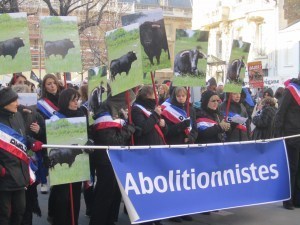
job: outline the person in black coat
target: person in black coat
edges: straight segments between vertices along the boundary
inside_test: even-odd
[[[56,185],[51,187],[48,205],[48,221],[52,223],[52,225],[72,225],[71,213],[70,194],[70,184],[62,184],[60,185]],[[70,88],[62,91],[59,97],[58,104],[59,112],[67,118],[80,117],[84,117],[85,115],[83,111],[79,107],[78,101],[80,97],[79,92],[72,88]],[[78,225],[78,220],[80,208],[80,203],[82,182],[76,182],[72,184],[73,198],[73,203],[75,224]]]
[[[261,102],[260,104],[262,108],[261,107],[260,113],[252,118],[252,123],[256,126],[254,130],[253,129],[252,140],[266,139],[271,138],[272,138],[273,134],[273,122],[276,112],[276,106],[275,108],[276,103],[274,98],[264,98]]]
[[[135,126],[136,127],[136,131],[134,135],[134,145],[162,145],[166,144],[164,135],[167,131],[167,127],[165,123],[165,120],[160,117],[162,112],[160,106],[156,106],[155,95],[154,97],[154,92],[151,86],[144,85],[138,92],[136,100],[133,105],[131,113],[132,113],[132,119]]]
[[[166,144],[164,135],[167,131],[167,127],[164,119],[161,118],[161,106],[156,106],[156,102],[154,92],[152,86],[145,85],[139,89],[136,100],[133,105],[131,113],[133,122],[137,131],[134,134],[134,145],[162,145]],[[152,221],[141,224],[146,225],[153,225],[151,224],[159,225],[162,223],[158,220],[156,221]]]
[[[29,158],[27,155],[27,149],[31,148],[34,151],[38,151],[42,149],[42,142],[34,140],[34,139],[26,134],[25,123],[21,114],[17,111],[18,105],[18,95],[10,88],[4,88],[0,90],[0,133],[1,133],[0,150],[0,225],[20,225],[25,209],[25,188],[30,184],[31,180],[29,174]]]
[[[219,96],[213,91],[208,90],[203,92],[201,98],[201,108],[196,110],[196,119],[198,132],[198,136],[196,142],[197,143],[205,144],[210,143],[216,143],[225,142],[226,134],[224,133],[230,129],[230,124],[224,121],[224,117],[220,112],[218,107],[221,100]]]
[[[298,94],[300,90],[300,78],[298,75],[298,79],[291,79],[285,83],[286,87],[283,93],[282,100],[274,119],[274,133],[275,137],[285,136],[296,135],[300,134],[300,97]],[[299,174],[300,142],[300,137],[294,138],[286,139],[286,144],[289,162],[290,174],[291,195],[291,199],[283,202],[283,207],[286,209],[293,210],[297,198],[296,194],[300,194],[300,189],[297,185],[296,179],[299,178]]]
[[[226,120],[226,122],[229,122],[231,126],[229,130],[226,133],[226,142],[233,142],[248,141],[250,137],[250,123],[248,115],[246,109],[243,104],[242,105],[240,101],[241,99],[241,94],[239,93],[228,93],[226,97],[227,97],[225,101],[220,105],[220,110],[222,114],[223,114]],[[228,111],[227,113],[227,109],[229,98],[230,99]]]
[[[170,103],[172,103],[163,110],[162,115],[166,122],[168,129],[166,136],[166,140],[167,144],[193,144],[196,139],[198,134],[196,124],[195,112],[193,108],[189,104],[187,100],[187,92],[186,88],[182,87],[176,87],[173,91],[171,96]],[[171,221],[176,222],[180,222],[183,220],[192,221],[192,217],[188,215],[185,216],[170,218]],[[190,115],[188,115],[186,111],[187,107],[189,107]]]
[[[112,166],[105,149],[101,150],[95,150],[92,156],[92,163],[96,169],[97,180],[94,192],[94,200],[92,206],[90,225],[113,225],[118,219],[118,215],[121,199],[121,195],[115,175]],[[95,121],[93,127],[93,137],[95,145],[108,146],[121,146],[128,145],[132,134],[136,131],[133,125],[127,124],[125,120],[116,115],[113,111],[117,111],[115,106],[120,102],[120,97],[123,96],[123,102],[125,102],[124,94],[121,94],[113,97],[109,96],[107,100],[99,104],[99,108],[95,109],[93,117]]]
[[[168,127],[168,131],[166,135],[166,140],[167,144],[193,144],[196,139],[198,134],[197,129],[195,113],[194,109],[189,104],[187,101],[187,92],[186,88],[182,87],[176,87],[173,92],[171,98],[171,104],[163,110],[162,115],[165,120]],[[190,115],[187,115],[186,110],[188,106],[189,108]]]

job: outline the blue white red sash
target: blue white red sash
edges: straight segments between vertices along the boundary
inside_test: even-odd
[[[136,106],[141,109],[144,114],[148,119],[152,113],[145,108],[141,105],[135,103],[134,106]],[[162,132],[160,128],[160,127],[156,124],[154,125],[155,129],[158,133],[162,139],[164,143],[165,144],[166,144],[165,137],[164,139],[164,134]]]
[[[42,113],[45,117],[49,118],[56,117],[56,119],[63,118],[65,118],[66,117],[59,113],[58,112],[59,108],[54,105],[51,101],[46,98],[45,98],[38,100],[37,105],[38,108]]]
[[[27,155],[26,138],[24,137],[13,129],[1,123],[0,124],[0,148],[14,156],[23,161],[28,165],[30,177],[30,184],[32,184],[35,180],[35,176],[29,165],[30,160],[28,156]]]
[[[162,110],[163,110],[167,107],[171,105],[171,104],[170,100],[171,102],[170,98],[166,99],[161,105]]]
[[[163,110],[162,115],[170,121],[175,124],[182,122],[189,119],[189,117],[187,117],[186,111],[180,108],[170,104],[170,105]],[[188,128],[186,130],[185,128],[185,133],[188,135],[192,129],[192,126],[190,121],[190,124]]]
[[[298,104],[299,106],[300,104],[300,86],[297,84],[293,83],[289,83],[286,88],[289,90],[295,100]]]
[[[239,129],[244,132],[247,132],[246,122],[248,118],[243,117],[240,115],[236,113],[230,112],[229,112],[227,117],[226,122],[233,122],[239,124],[235,127],[238,129]]]
[[[99,130],[109,128],[117,128],[121,129],[126,123],[125,120],[121,119],[113,119],[111,115],[107,112],[103,113],[102,113],[98,115],[97,114],[97,118],[94,123],[94,128],[95,130]]]
[[[206,118],[199,118],[195,121],[197,122],[197,127],[198,131],[202,131],[206,130],[206,129],[214,126],[218,124],[216,121]]]

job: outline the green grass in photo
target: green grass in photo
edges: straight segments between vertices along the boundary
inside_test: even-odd
[[[235,83],[226,83],[224,86],[224,92],[239,93],[241,93],[242,89],[242,83],[237,84]]]
[[[9,55],[5,56],[0,56],[0,74],[11,74],[16,72],[20,72],[29,71],[32,69],[32,65],[30,51],[29,37],[29,33],[26,13],[18,13],[21,17],[11,17],[10,14],[0,14],[0,42],[18,37],[23,40],[24,46],[19,48],[17,53],[14,59]]]
[[[139,33],[138,28],[130,31],[126,31],[122,28],[109,34],[106,38],[109,60],[109,65],[112,60],[117,59],[126,54],[130,51],[134,51],[138,60],[132,61],[131,68],[128,75],[123,71],[121,75],[117,74],[114,81],[110,79],[109,83],[112,91],[112,95],[116,95],[139,85],[143,84],[143,75],[141,55],[141,49],[139,37]]]
[[[202,33],[203,31],[199,32],[199,31],[194,32],[194,34],[190,36],[187,36],[186,30],[180,30],[182,29],[178,30],[177,31],[177,35],[175,43],[175,49],[174,60],[176,55],[177,54],[184,50],[190,50],[197,49],[207,55],[208,47],[208,36],[207,32]],[[198,59],[198,62],[197,67],[200,73],[204,75],[200,76],[196,77],[187,75],[188,76],[173,76],[172,80],[175,86],[200,86],[205,87],[206,85],[207,59]],[[203,36],[204,34],[205,38],[199,38]]]
[[[87,118],[83,117],[68,119],[69,118],[61,119],[56,121],[46,120],[47,140],[47,144],[60,145],[84,145],[87,140],[87,134],[86,119]],[[89,162],[89,158],[87,153],[83,152],[83,153],[76,156],[74,163],[69,167],[68,163],[56,164],[53,168],[49,170],[50,182],[51,185],[55,185],[76,182],[80,181],[89,180],[90,176]],[[51,150],[52,149],[48,149],[48,156]]]
[[[54,41],[66,39],[70,39],[74,44],[75,48],[70,48],[67,54],[64,59],[61,55],[50,55],[50,57],[45,59],[45,64],[47,73],[64,72],[82,72],[82,63],[81,58],[79,38],[77,22],[75,16],[73,20],[67,20],[61,19],[64,17],[42,17],[41,21],[43,40],[43,47],[46,41]]]

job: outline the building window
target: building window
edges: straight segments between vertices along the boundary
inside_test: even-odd
[[[217,41],[216,46],[217,46],[216,50],[217,56],[218,58],[222,58],[222,39],[221,34],[217,34],[216,39],[216,43]]]
[[[286,47],[284,51],[284,66],[292,66],[292,43],[293,42],[289,41],[286,43]]]

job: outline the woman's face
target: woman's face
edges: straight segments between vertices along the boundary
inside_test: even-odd
[[[234,93],[230,94],[232,95],[232,100],[237,103],[241,102],[240,101],[241,95],[240,93]]]
[[[215,110],[217,110],[220,100],[219,96],[218,95],[214,95],[210,97],[207,107],[210,109]]]
[[[17,109],[19,105],[18,100],[16,100],[14,101],[9,104],[3,107],[5,108],[5,109],[13,113],[16,113],[17,111]]]
[[[164,89],[161,85],[158,89],[158,91],[160,95],[164,95],[165,93]]]
[[[57,84],[56,84],[54,79],[50,78],[48,78],[45,83],[45,88],[47,92],[55,95],[56,94],[58,89]]]
[[[24,76],[20,76],[16,78],[14,85],[22,85],[26,84],[27,81],[26,78],[22,77]]]
[[[69,111],[70,110],[76,111],[78,109],[79,103],[78,102],[79,98],[77,97],[73,98],[71,101],[70,99],[69,105],[68,109],[69,107]]]
[[[187,96],[183,91],[181,91],[176,94],[176,98],[177,102],[182,104],[186,102]]]

